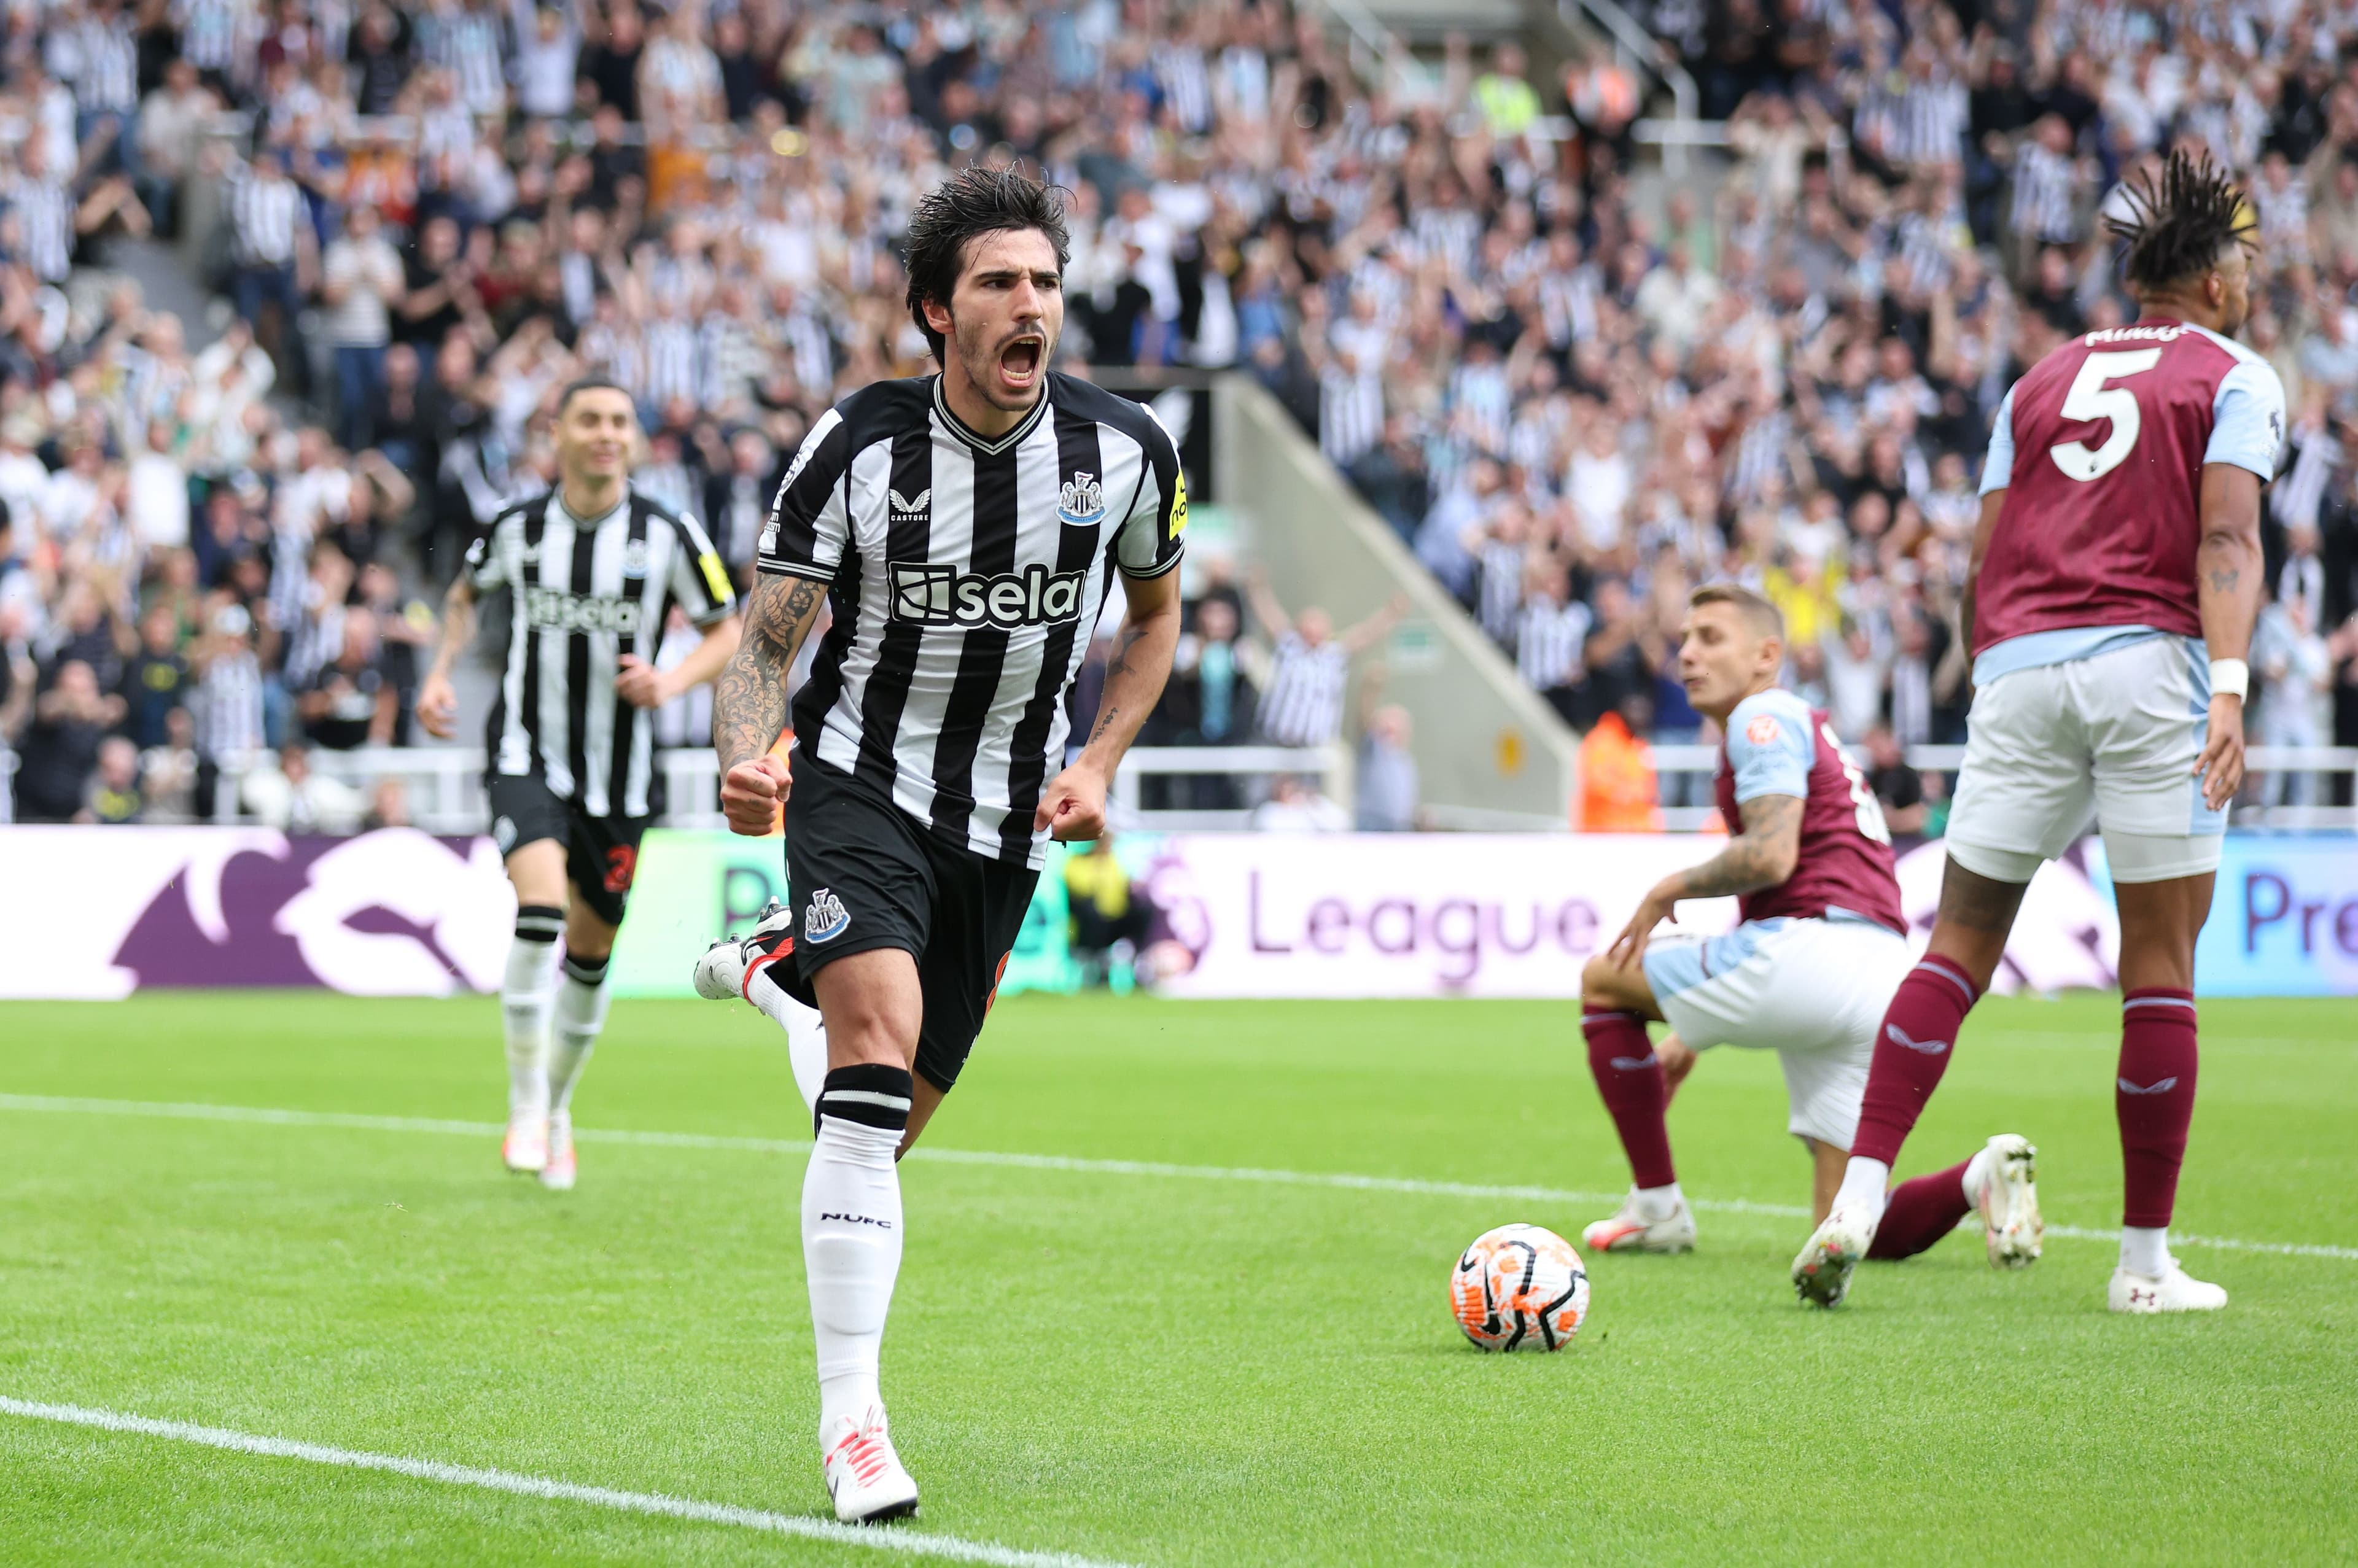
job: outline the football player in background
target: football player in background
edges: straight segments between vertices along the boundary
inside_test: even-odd
[[[1719,723],[1725,737],[1714,783],[1718,807],[1733,838],[1716,857],[1658,882],[1609,948],[1585,967],[1581,994],[1591,1068],[1632,1163],[1635,1187],[1619,1213],[1584,1230],[1593,1250],[1686,1251],[1696,1226],[1676,1178],[1663,1111],[1699,1048],[1723,1044],[1777,1051],[1790,1091],[1790,1129],[1812,1152],[1814,1217],[1824,1219],[1853,1142],[1882,1010],[1909,968],[1909,947],[1887,832],[1878,802],[1840,748],[1827,718],[1775,684],[1785,659],[1782,617],[1769,601],[1740,585],[1711,584],[1693,592],[1679,653],[1682,679],[1693,706]],[[2020,1269],[2039,1258],[2043,1230],[2035,1195],[2035,1148],[2019,1134],[1997,1134],[1964,1162],[1903,1183],[1895,1192],[1871,1256],[1897,1260],[1928,1249],[1978,1207],[1993,1266]],[[1737,894],[1742,923],[1722,936],[1651,936],[1681,900]],[[1674,1031],[1656,1048],[1648,1042],[1647,1021],[1666,1020]]]
[[[487,720],[487,784],[493,836],[518,898],[517,922],[502,989],[511,1110],[501,1152],[507,1168],[564,1191],[577,1180],[568,1102],[608,1011],[607,970],[644,833],[665,804],[654,754],[654,708],[719,673],[737,645],[736,599],[719,557],[695,518],[675,514],[629,486],[630,464],[641,434],[632,396],[614,382],[590,376],[566,386],[555,412],[558,487],[505,509],[470,546],[464,567],[447,592],[440,643],[416,706],[419,721],[438,738],[454,734],[458,712],[450,671],[475,637],[477,596],[504,589],[513,599],[503,679]],[[670,607],[678,604],[705,636],[678,665],[659,673],[653,665]],[[560,983],[557,940],[565,938]]]
[[[2167,1244],[2197,1083],[2194,944],[2210,908],[2228,805],[2243,780],[2246,659],[2261,596],[2260,488],[2273,475],[2283,437],[2284,390],[2267,361],[2228,337],[2245,322],[2254,219],[2238,189],[2206,159],[2176,153],[2132,189],[2131,215],[2112,221],[2142,314],[2131,326],[2086,333],[2052,351],[2012,387],[1995,419],[1963,606],[1963,632],[1975,660],[1969,739],[1947,837],[1948,866],[1930,947],[1893,996],[1876,1050],[1856,1143],[1834,1206],[1793,1265],[1801,1292],[1830,1307],[1844,1297],[1854,1263],[1878,1243],[1888,1169],[1947,1065],[1963,1017],[1990,982],[2031,876],[2097,820],[2118,905],[2124,1014],[2115,1096],[2125,1173],[2124,1230],[2107,1305],[2126,1314],[2211,1310],[2225,1305],[2224,1289],[2187,1276]]]

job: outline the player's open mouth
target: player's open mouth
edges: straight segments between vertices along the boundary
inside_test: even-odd
[[[1002,378],[1012,387],[1021,388],[1028,386],[1037,378],[1044,348],[1044,341],[1037,335],[1026,335],[1013,340],[1002,349],[999,366]]]

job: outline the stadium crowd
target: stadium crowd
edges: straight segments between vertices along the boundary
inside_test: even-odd
[[[948,168],[977,159],[1027,160],[1073,190],[1066,359],[1074,364],[1244,369],[1269,387],[1546,698],[1611,756],[1703,731],[1674,678],[1675,632],[1690,585],[1728,575],[1762,587],[1788,617],[1792,682],[1875,753],[1890,804],[1932,831],[1940,818],[1898,748],[1959,739],[1969,690],[1955,617],[1987,421],[2011,378],[2064,336],[2127,319],[2100,220],[2158,148],[2190,140],[2247,172],[2265,248],[2249,335],[2288,387],[2292,458],[2267,506],[2272,603],[2255,655],[2262,741],[2358,743],[2358,37],[2323,4],[1657,0],[1639,14],[1692,66],[1735,160],[1724,181],[1665,182],[1638,162],[1639,83],[1603,57],[1540,78],[1514,45],[1357,76],[1308,7],[1150,0],[954,5],[387,0],[67,0],[16,16],[0,100],[0,733],[21,818],[157,821],[205,814],[225,765],[264,818],[304,826],[403,818],[397,789],[363,800],[320,779],[305,749],[404,741],[434,593],[471,530],[551,475],[546,410],[571,375],[603,370],[635,390],[651,442],[639,484],[700,516],[741,573],[783,466],[820,409],[866,381],[926,368],[894,247],[912,199]],[[1319,742],[1340,731],[1349,654],[1314,611],[1274,624],[1224,582],[1197,604],[1163,736]],[[208,344],[108,267],[112,246],[173,236],[235,315]],[[1368,705],[1371,744],[1405,755],[1405,715]]]

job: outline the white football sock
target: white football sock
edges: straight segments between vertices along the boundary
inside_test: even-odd
[[[550,1108],[554,1110],[566,1110],[582,1069],[601,1032],[607,1015],[610,995],[605,982],[606,962],[600,959],[595,967],[568,958],[555,1006],[555,1028],[546,1076]],[[584,978],[594,973],[594,980]]]
[[[1891,1168],[1883,1162],[1853,1155],[1848,1161],[1843,1181],[1833,1201],[1833,1210],[1846,1210],[1873,1223],[1879,1223],[1887,1204]]]
[[[827,1072],[827,1038],[821,1012],[793,999],[772,978],[772,966],[763,966],[744,989],[750,1001],[784,1029],[787,1039],[790,1065],[796,1086],[807,1107],[815,1108]]]
[[[506,1054],[511,1079],[510,1117],[544,1115],[548,1108],[547,1062],[557,952],[553,930],[545,940],[520,934],[512,944],[501,991]]]
[[[1989,1178],[1995,1157],[1986,1144],[1971,1157],[1963,1174],[1961,1184],[1964,1200],[1971,1206],[1979,1206]]]
[[[860,1417],[871,1405],[881,1405],[879,1373],[882,1337],[903,1250],[901,1197],[894,1158],[901,1131],[868,1126],[835,1116],[823,1116],[806,1174],[802,1198],[802,1227],[821,1398],[820,1433],[822,1443],[838,1419]]]
[[[1662,1186],[1634,1189],[1636,1216],[1650,1225],[1671,1218],[1684,1200],[1680,1184],[1674,1182]]]
[[[2158,1279],[2167,1271],[2169,1260],[2167,1227],[2124,1227],[2121,1235],[2119,1263],[2121,1268],[2132,1273]]]

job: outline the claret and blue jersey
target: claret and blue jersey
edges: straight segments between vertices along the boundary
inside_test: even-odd
[[[1974,680],[1983,687],[2013,671],[2088,658],[2132,643],[2169,636],[2198,642],[2201,635],[2196,581],[2201,470],[2209,463],[2232,464],[2267,481],[2274,475],[2284,439],[2285,395],[2275,370],[2254,351],[2216,332],[2176,320],[2149,320],[2083,335],[2046,356],[2010,389],[1996,417],[1980,490],[2005,492],[2005,502],[1976,583]]]
[[[1785,688],[1772,688],[1748,696],[1736,706],[1728,719],[1715,784],[1718,807],[1731,834],[1743,831],[1742,804],[1770,794],[1796,797],[1804,803],[1794,871],[1782,883],[1741,896],[1738,906],[1745,923],[1775,917],[1857,918],[1905,932],[1887,830],[1879,805],[1860,772],[1844,755],[1826,715]]]

